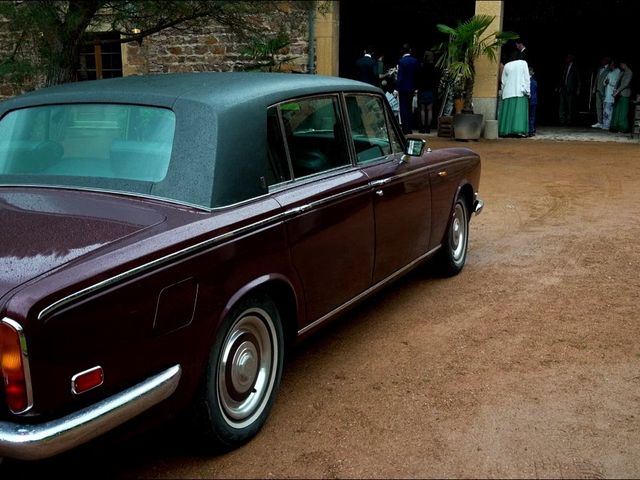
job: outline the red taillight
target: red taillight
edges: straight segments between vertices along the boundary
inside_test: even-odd
[[[7,404],[10,410],[14,413],[23,413],[31,407],[30,393],[27,382],[26,348],[21,327],[13,321],[8,319],[5,319],[0,322],[0,369],[4,383]]]
[[[102,385],[104,378],[104,373],[102,367],[98,366],[77,374],[72,377],[72,392],[75,394],[80,394]]]

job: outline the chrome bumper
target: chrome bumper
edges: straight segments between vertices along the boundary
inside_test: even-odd
[[[482,211],[483,210],[484,204],[483,200],[476,198],[475,202],[474,200],[473,212],[475,215],[479,215]]]
[[[53,456],[82,444],[114,428],[167,398],[176,390],[181,374],[181,365],[175,365],[167,370],[100,402],[62,418],[41,424],[20,424],[8,422],[0,422],[0,457],[7,457],[25,460],[35,460]]]

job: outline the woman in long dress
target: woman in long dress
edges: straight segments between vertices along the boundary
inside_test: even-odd
[[[502,101],[499,114],[499,135],[503,137],[508,136],[527,137],[529,129],[529,103],[528,98],[530,94],[530,77],[527,61],[518,58],[517,52],[514,52],[509,62],[505,63],[502,73],[501,83],[502,89]]]
[[[620,67],[621,73],[615,89],[613,93],[615,100],[611,119],[610,130],[613,132],[619,132],[626,133],[630,132],[629,115],[629,108],[631,92],[630,84],[633,74],[626,61],[620,61]]]

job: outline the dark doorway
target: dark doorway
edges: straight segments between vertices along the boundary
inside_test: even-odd
[[[595,121],[595,110],[590,93],[592,75],[604,55],[627,59],[630,68],[636,72],[634,95],[640,85],[640,50],[638,46],[638,33],[640,29],[640,0],[505,0],[503,30],[510,30],[519,34],[529,49],[529,62],[534,69],[539,85],[538,121],[542,124],[553,124],[557,122],[558,98],[555,90],[558,85],[566,53],[572,52],[581,71],[582,86],[579,101],[579,123],[589,125]],[[353,64],[366,45],[374,45],[377,54],[384,54],[385,68],[396,66],[402,44],[408,42],[412,44],[416,56],[421,56],[424,51],[443,41],[446,37],[435,29],[438,22],[453,25],[475,14],[475,0],[370,0],[366,2],[343,0],[340,4],[340,76],[353,77]],[[503,58],[507,58],[514,45],[503,47]]]
[[[559,99],[555,89],[559,86],[566,53],[572,53],[581,74],[581,89],[578,101],[578,124],[589,125],[595,122],[595,108],[590,91],[595,73],[603,56],[609,56],[619,59],[624,58],[637,77],[640,73],[640,51],[638,47],[638,32],[640,28],[640,0],[526,0],[505,0],[504,29],[517,32],[524,41],[529,51],[528,62],[534,68],[539,88],[538,118],[540,123],[553,124],[557,122]],[[637,87],[640,83],[636,77],[634,82]]]
[[[363,50],[367,45],[373,45],[376,55],[384,55],[385,69],[394,67],[401,55],[401,48],[404,43],[411,43],[415,56],[420,59],[424,51],[445,40],[446,36],[436,31],[436,24],[441,23],[454,26],[458,20],[465,19],[473,15],[475,10],[475,0],[450,0],[446,1],[432,0],[370,0],[366,2],[358,2],[351,0],[341,0],[340,5],[340,76],[353,78],[353,69],[356,59],[362,56]]]

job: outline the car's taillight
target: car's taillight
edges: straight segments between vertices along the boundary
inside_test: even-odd
[[[29,370],[27,356],[26,343],[22,328],[18,323],[5,317],[0,323],[0,370],[2,375],[5,391],[5,398],[10,411],[16,414],[28,411],[32,405],[31,390],[29,380]]]

